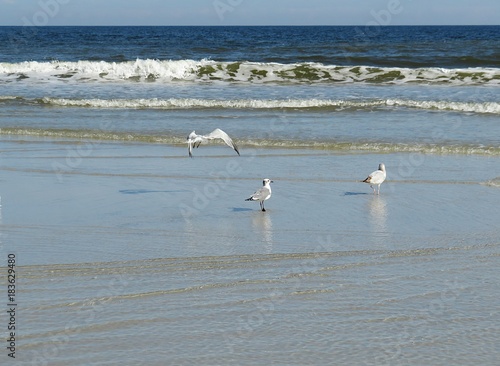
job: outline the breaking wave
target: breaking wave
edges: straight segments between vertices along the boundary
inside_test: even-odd
[[[189,98],[147,99],[77,99],[42,97],[44,98],[27,99],[22,97],[6,96],[0,98],[0,105],[4,103],[36,104],[42,106],[88,108],[105,109],[162,109],[166,110],[181,109],[300,109],[337,111],[346,110],[370,110],[378,108],[407,108],[425,110],[450,111],[465,113],[500,114],[500,102],[462,102],[446,101],[391,99],[352,100],[328,99],[241,99],[229,100]]]
[[[77,82],[107,82],[118,81],[141,82],[161,82],[165,83],[180,81],[204,82],[269,83],[353,83],[400,84],[409,83],[475,85],[500,85],[500,68],[468,68],[452,69],[428,67],[424,68],[377,67],[357,65],[349,66],[326,65],[319,63],[290,63],[292,64],[252,62],[247,61],[221,62],[210,60],[166,60],[138,59],[134,61],[115,62],[97,61],[86,61],[70,62],[58,61],[46,62],[28,61],[16,63],[0,63],[0,82],[42,82],[54,81]]]

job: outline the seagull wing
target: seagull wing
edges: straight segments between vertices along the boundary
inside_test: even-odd
[[[190,133],[187,138],[188,148],[188,153],[191,158],[192,158],[192,152],[193,144],[194,144],[197,137],[197,136],[194,130],[193,132]]]
[[[218,128],[213,131],[207,135],[203,136],[207,139],[217,139],[217,138],[221,139],[230,147],[237,152],[238,155],[240,155],[239,151],[236,145],[229,136],[229,135],[220,129],[219,130]]]
[[[192,154],[192,144],[189,140],[188,143],[188,151],[189,157],[193,158],[191,157],[193,157]]]
[[[378,184],[382,183],[385,179],[386,177],[386,173],[380,170],[379,170],[372,172],[363,182],[367,183]]]
[[[253,194],[246,200],[258,201],[256,200],[262,201],[266,199],[270,195],[270,191],[268,188],[264,187],[262,188],[261,188]]]

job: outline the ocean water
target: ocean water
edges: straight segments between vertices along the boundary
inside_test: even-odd
[[[497,121],[500,110],[498,87],[500,83],[498,27],[383,27],[370,32],[358,27],[95,27],[0,28],[2,38],[11,41],[0,44],[0,100],[3,135],[55,136],[106,139],[172,143],[183,143],[185,135],[195,128],[201,133],[217,126],[229,129],[244,146],[312,146],[330,149],[363,149],[369,144],[369,150],[498,154],[499,127]]]
[[[496,279],[500,250],[500,26],[450,27],[98,27],[0,27],[0,193],[0,247],[4,264],[9,254],[16,254],[18,299],[16,362],[33,365],[141,364],[176,365],[300,365],[307,364],[448,365],[497,365],[500,333],[497,301],[500,289]],[[189,159],[185,138],[193,130],[204,135],[217,127],[227,132],[238,145],[241,156],[219,142],[201,146]],[[256,203],[243,201],[260,186],[263,178],[273,178],[273,195],[262,213]],[[383,161],[389,175],[377,197],[362,180]],[[0,358],[10,360],[5,350]]]

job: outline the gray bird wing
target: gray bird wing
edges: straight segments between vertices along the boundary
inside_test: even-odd
[[[197,137],[197,136],[194,130],[188,135],[187,139],[188,147],[188,151],[189,157],[193,158],[192,157],[192,151],[193,145]]]
[[[234,150],[240,155],[239,151],[236,145],[233,141],[229,136],[229,135],[222,130],[218,128],[217,128],[207,135],[203,136],[207,139],[221,139],[230,147]]]
[[[264,187],[257,191],[251,196],[252,200],[263,200],[269,196],[270,192],[268,188]]]

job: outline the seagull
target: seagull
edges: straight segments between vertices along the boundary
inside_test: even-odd
[[[218,128],[207,135],[196,135],[195,131],[191,132],[187,138],[189,156],[192,157],[192,151],[193,147],[199,148],[200,144],[208,142],[208,140],[217,139],[222,139],[227,145],[233,149],[240,155],[237,146],[233,142],[231,138],[225,132]]]
[[[370,186],[373,190],[373,193],[379,194],[380,192],[380,185],[385,181],[386,177],[386,171],[384,163],[380,163],[377,171],[372,172],[366,179],[361,182],[364,182],[370,184]],[[375,190],[374,185],[377,185],[378,187],[377,191]]]
[[[270,185],[273,181],[267,178],[263,180],[263,187],[258,190],[247,199],[245,200],[248,201],[259,201],[260,206],[262,211],[266,211],[264,207],[264,201],[270,198],[272,193]]]

